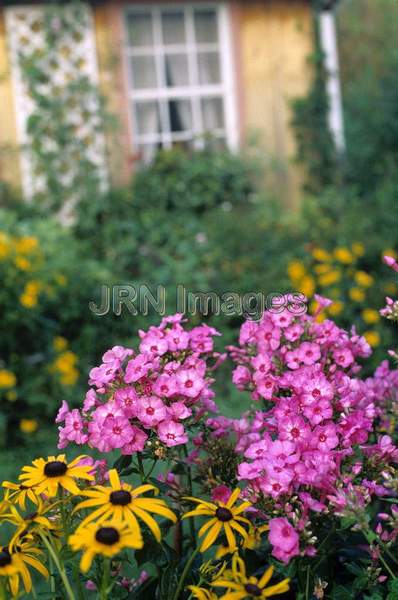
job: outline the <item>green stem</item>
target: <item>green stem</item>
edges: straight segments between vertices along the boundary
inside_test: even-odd
[[[141,452],[137,452],[138,467],[140,472],[141,480],[142,483],[144,483],[146,479],[145,475],[144,466],[144,465]]]
[[[57,568],[65,588],[67,596],[70,600],[75,600],[75,596],[69,581],[64,567],[59,559],[56,552],[49,541],[44,534],[38,532],[52,559]]]
[[[194,517],[189,519],[190,532],[191,542],[192,548],[195,548],[196,544],[196,538],[195,521]],[[193,497],[193,486],[192,475],[190,465],[187,464],[187,475],[189,491],[189,495]],[[185,458],[189,457],[188,456],[188,450],[186,444],[183,445],[183,450]]]
[[[100,600],[107,600],[108,598],[108,590],[110,582],[110,565],[111,563],[110,558],[104,557],[103,564],[103,575],[101,584],[100,595]]]
[[[50,585],[51,597],[54,598],[55,596],[55,588],[56,590],[55,584],[55,580],[53,572],[54,570],[54,566],[53,561],[51,555],[49,557],[50,577]]]
[[[310,574],[310,568],[308,564],[307,568],[306,581],[306,587],[305,596],[306,600],[309,600],[309,592]]]
[[[0,579],[0,600],[6,600],[6,596],[5,583],[3,578],[1,576]]]
[[[176,591],[175,595],[173,596],[173,600],[179,600],[180,594],[183,592],[184,588],[184,584],[189,571],[195,558],[199,551],[200,546],[197,546],[193,553],[192,553],[185,566],[179,581]]]
[[[388,564],[384,559],[380,553],[379,559],[382,564],[386,570],[395,581],[397,578],[391,569]]]

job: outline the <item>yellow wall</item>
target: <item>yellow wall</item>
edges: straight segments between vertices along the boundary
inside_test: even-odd
[[[17,147],[17,137],[12,85],[10,75],[10,68],[6,43],[4,10],[0,8],[0,180],[6,181],[11,184],[18,186],[20,182],[20,178],[19,159]]]
[[[299,199],[302,176],[300,169],[292,164],[295,151],[294,135],[289,125],[292,117],[289,101],[294,98],[305,94],[311,78],[311,70],[307,60],[313,49],[312,26],[312,15],[309,1],[302,0],[242,0],[239,6],[238,29],[240,38],[242,103],[244,126],[245,131],[252,129],[258,132],[262,147],[271,159],[276,158],[278,165],[273,177],[277,192],[281,193],[286,204],[292,207],[296,206]]]

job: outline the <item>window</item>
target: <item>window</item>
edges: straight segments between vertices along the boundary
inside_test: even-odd
[[[227,143],[232,147],[236,145],[237,131],[235,119],[230,42],[227,8],[223,5],[194,5],[128,7],[125,14],[126,52],[130,107],[135,149],[139,150],[144,161],[150,161],[158,149],[181,145],[188,148],[203,148],[205,134],[209,132],[222,143]]]

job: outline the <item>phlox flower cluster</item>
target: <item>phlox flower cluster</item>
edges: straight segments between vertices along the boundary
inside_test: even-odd
[[[398,371],[391,371],[385,361],[372,377],[365,380],[358,379],[359,360],[368,357],[372,351],[365,339],[357,334],[354,328],[348,333],[333,322],[308,315],[296,316],[285,310],[279,314],[265,313],[260,322],[246,321],[240,329],[239,347],[229,347],[230,354],[236,364],[232,380],[239,390],[247,390],[260,405],[258,410],[250,411],[237,420],[220,416],[207,419],[207,425],[215,437],[228,437],[233,430],[236,440],[236,452],[240,459],[236,478],[244,483],[247,497],[264,511],[265,518],[278,513],[282,516],[270,519],[270,537],[274,556],[286,562],[300,553],[299,535],[304,536],[309,528],[311,513],[326,513],[338,506],[340,511],[347,505],[348,496],[359,495],[366,505],[373,495],[380,496],[388,494],[388,481],[382,474],[388,464],[398,462],[398,449],[387,434],[375,441],[373,432],[376,421],[389,427],[386,407],[396,402]],[[309,554],[315,552],[309,534],[303,551]],[[318,297],[319,306],[326,306],[328,300]]]
[[[89,389],[85,398],[82,409],[70,409],[64,400],[55,422],[62,424],[59,428],[59,448],[64,448],[71,442],[86,444],[103,452],[119,449],[122,454],[130,455],[135,452],[143,450],[146,442],[151,435],[168,447],[184,444],[188,441],[185,424],[190,419],[198,420],[205,412],[216,410],[213,398],[211,371],[223,357],[214,352],[214,336],[220,335],[215,329],[203,324],[188,331],[184,328],[182,314],[178,314],[163,319],[158,327],[152,326],[147,332],[139,331],[140,340],[139,351],[118,346],[106,351],[102,358],[102,364],[92,369],[89,375]]]

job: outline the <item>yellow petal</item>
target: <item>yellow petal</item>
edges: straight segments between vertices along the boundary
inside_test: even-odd
[[[200,550],[202,553],[206,551],[216,540],[220,532],[222,527],[222,523],[220,522],[216,522],[207,534],[201,545]]]

